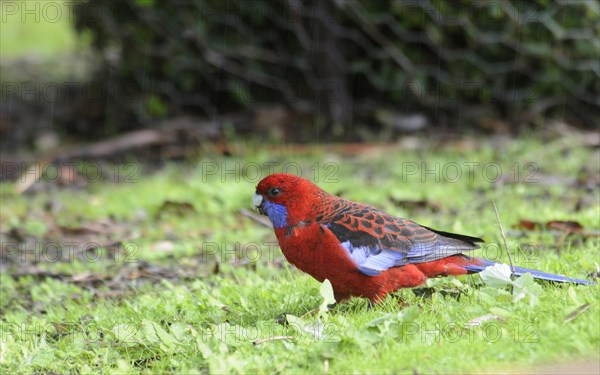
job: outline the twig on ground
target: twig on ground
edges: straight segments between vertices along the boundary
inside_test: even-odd
[[[255,345],[258,345],[263,343],[275,341],[280,340],[289,340],[294,339],[294,336],[271,336],[273,337],[269,337],[261,339],[260,339],[253,341],[254,346]]]
[[[581,314],[586,311],[590,308],[590,303],[586,303],[578,307],[573,311],[564,319],[563,323],[566,323],[571,321],[578,317]]]
[[[514,277],[515,275],[514,265],[513,264],[511,255],[508,247],[505,233],[502,225],[501,222],[498,210],[496,204],[494,200],[492,200],[493,205],[499,226],[503,240],[506,252],[508,256],[509,263],[511,268],[511,276]]]
[[[301,316],[301,320],[302,319],[308,316],[312,316],[313,315],[319,311],[319,308],[314,308],[316,309],[312,309],[307,312]]]

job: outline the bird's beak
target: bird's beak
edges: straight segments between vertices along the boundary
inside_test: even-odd
[[[261,194],[254,194],[252,198],[252,205],[254,209],[258,210],[259,213],[263,215],[267,215],[266,214],[263,208],[264,206],[264,200]]]

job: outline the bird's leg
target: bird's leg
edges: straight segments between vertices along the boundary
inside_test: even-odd
[[[378,303],[374,301],[369,299],[368,298],[367,303],[368,301],[367,310],[372,310],[377,304]]]
[[[410,304],[399,294],[392,294],[392,298],[397,302],[400,308],[404,308],[410,306]]]
[[[338,292],[334,290],[334,297],[336,301],[336,302],[334,305],[345,301],[346,300],[350,298],[350,295],[345,293]]]

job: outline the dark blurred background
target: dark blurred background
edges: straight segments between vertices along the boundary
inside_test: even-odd
[[[554,118],[575,128],[597,128],[600,109],[600,8],[597,1],[534,0],[455,1],[303,0],[198,1],[184,0],[100,0],[64,3],[59,14],[42,2],[7,2],[3,3],[2,94],[0,129],[3,150],[42,150],[70,142],[93,141],[141,129],[178,128],[180,133],[167,135],[186,140],[191,128],[195,137],[214,139],[240,137],[286,142],[310,142],[392,140],[406,134],[518,133],[543,128]],[[75,37],[62,33],[22,39],[13,30],[33,25],[37,27],[64,25]],[[68,53],[51,54],[51,58],[30,57],[53,43],[59,46],[69,43]],[[25,52],[14,54],[21,47]]]

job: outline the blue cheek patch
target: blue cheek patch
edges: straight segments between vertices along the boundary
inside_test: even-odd
[[[287,227],[287,210],[285,206],[265,201],[264,205],[264,209],[273,224],[274,228],[278,229]]]

